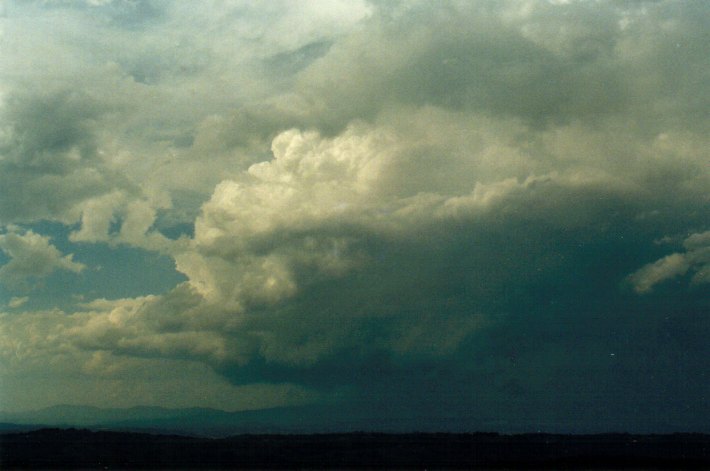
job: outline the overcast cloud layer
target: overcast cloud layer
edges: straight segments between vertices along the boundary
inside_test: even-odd
[[[590,1],[355,2],[351,1],[181,2],[109,1],[4,2],[0,42],[0,410],[30,409],[53,404],[202,406],[241,409],[326,401],[372,417],[464,418],[471,429],[595,431],[709,430],[710,280],[710,5],[703,1],[594,2]],[[167,283],[134,285],[142,277]]]

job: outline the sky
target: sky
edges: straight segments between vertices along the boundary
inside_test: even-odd
[[[9,0],[0,11],[0,410],[19,411],[56,405],[206,407],[234,410],[325,404],[377,419],[464,420],[470,429],[529,431],[710,431],[710,3],[703,1],[484,0],[458,1],[275,0],[269,1]]]

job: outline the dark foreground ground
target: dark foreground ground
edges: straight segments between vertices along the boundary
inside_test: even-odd
[[[652,435],[557,435],[539,434],[517,435],[479,434],[372,434],[366,433],[307,435],[244,435],[222,439],[193,438],[180,436],[67,429],[44,429],[30,432],[0,434],[0,469],[56,468],[75,469],[131,469],[150,468],[173,469],[264,468],[477,468],[563,468],[710,469],[710,435],[694,434]]]

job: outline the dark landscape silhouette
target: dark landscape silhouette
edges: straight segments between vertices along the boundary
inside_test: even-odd
[[[142,469],[150,468],[173,469],[262,468],[506,468],[573,468],[708,469],[710,465],[710,435],[698,434],[639,435],[625,434],[570,435],[540,434],[503,435],[495,433],[475,433],[467,434],[433,433],[390,434],[378,433],[286,434],[247,434],[224,438],[214,438],[78,429],[49,428],[30,431],[0,433],[0,468],[5,469]]]

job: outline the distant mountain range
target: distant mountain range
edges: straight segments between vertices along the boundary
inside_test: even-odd
[[[463,414],[456,417],[440,417],[414,416],[403,412],[399,416],[394,412],[376,414],[366,406],[335,404],[312,404],[308,405],[231,412],[212,408],[183,408],[175,409],[152,406],[140,406],[128,408],[103,408],[74,405],[60,405],[24,412],[0,412],[0,431],[24,431],[47,427],[70,428],[175,434],[216,438],[242,434],[294,434],[372,432],[396,433],[431,432],[461,433],[480,432],[495,432],[509,434],[542,432],[551,433],[582,433],[591,434],[613,432],[648,433],[702,432],[706,430],[687,430],[677,424],[653,423],[647,430],[614,430],[578,429],[574,424],[530,422],[520,419],[515,425],[493,418],[467,416]]]
[[[345,408],[332,405],[311,405],[231,412],[208,408],[196,408],[174,409],[160,407],[142,406],[127,408],[102,408],[72,405],[58,405],[41,409],[17,413],[0,412],[0,430],[27,430],[43,427],[74,427],[98,430],[143,431],[162,433],[177,433],[196,436],[221,437],[238,434],[291,433],[335,433],[359,431],[396,432],[431,431],[461,431],[467,429],[464,419],[407,419],[375,418],[360,416]]]
[[[0,412],[0,421],[5,429],[26,429],[30,426],[73,427],[134,431],[149,431],[165,433],[183,433],[191,435],[220,436],[241,433],[281,433],[317,431],[318,427],[313,415],[320,416],[312,407],[289,407],[250,411],[229,412],[210,408],[194,408],[176,409],[148,406],[140,406],[128,408],[103,408],[73,405],[57,405],[41,409],[16,413],[8,413]]]

